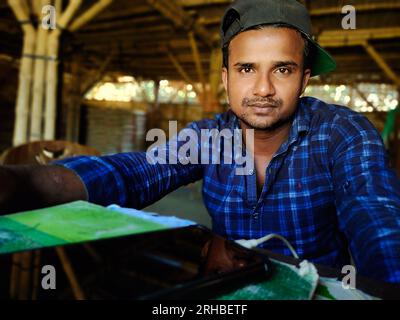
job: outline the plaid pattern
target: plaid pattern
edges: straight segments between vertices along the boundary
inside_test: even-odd
[[[219,165],[184,164],[149,164],[144,152],[127,153],[97,157],[77,157],[57,162],[75,171],[86,185],[89,201],[104,205],[113,203],[136,208],[143,208],[183,185],[203,179],[203,200],[212,218],[214,231],[231,239],[249,239],[258,238],[270,233],[277,233],[287,238],[302,259],[338,268],[350,262],[349,247],[359,274],[389,282],[400,282],[400,183],[393,170],[389,169],[386,151],[379,134],[365,117],[345,107],[327,104],[314,98],[306,97],[300,99],[288,140],[279,149],[268,166],[261,196],[257,199],[256,174],[235,175],[235,164],[223,163]],[[214,118],[191,123],[189,127],[200,133],[201,129],[239,128],[238,118],[230,110]],[[272,240],[263,247],[290,256],[289,250],[278,240]],[[156,147],[158,151],[168,150],[168,144]]]

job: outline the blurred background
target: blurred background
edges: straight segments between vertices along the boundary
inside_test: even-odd
[[[168,120],[177,120],[180,129],[190,122],[209,117],[227,110],[226,97],[220,79],[222,60],[219,44],[219,23],[225,8],[231,1],[223,0],[10,0],[0,0],[0,153],[6,154],[13,148],[40,141],[58,140],[72,142],[91,147],[102,154],[146,150],[145,132],[152,128],[161,128],[168,132]],[[316,38],[336,59],[338,66],[336,71],[327,75],[314,78],[304,94],[332,103],[345,105],[367,116],[381,134],[387,148],[392,166],[400,173],[400,120],[399,111],[400,65],[400,0],[308,1],[304,0],[310,13]],[[180,188],[145,210],[180,216],[206,225],[210,224],[201,196],[201,182]],[[342,12],[342,7],[351,5],[356,9],[354,17],[350,11]]]

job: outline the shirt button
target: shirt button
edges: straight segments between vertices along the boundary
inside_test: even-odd
[[[255,212],[257,213],[253,213],[253,217],[254,219],[258,219],[259,213]]]

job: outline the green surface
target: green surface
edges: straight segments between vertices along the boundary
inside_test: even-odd
[[[264,282],[249,285],[226,295],[219,297],[220,300],[307,300],[311,299],[315,290],[318,280],[318,274],[311,273],[301,276],[296,268],[292,266],[275,261],[272,261],[274,267],[274,271],[270,278]]]
[[[334,296],[332,295],[327,287],[323,285],[318,285],[317,289],[316,290],[316,295],[320,297],[320,299],[336,300]]]
[[[53,246],[103,239],[114,237],[168,229],[168,227],[157,223],[134,217],[109,209],[82,201],[78,201],[67,204],[0,217],[0,253],[8,253],[36,249],[44,247]]]

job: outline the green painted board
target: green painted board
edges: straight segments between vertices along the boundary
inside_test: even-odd
[[[56,246],[115,237],[169,229],[166,225],[132,216],[83,201],[77,201],[70,203],[53,207],[14,214],[0,217],[0,254],[37,249],[45,247]]]

